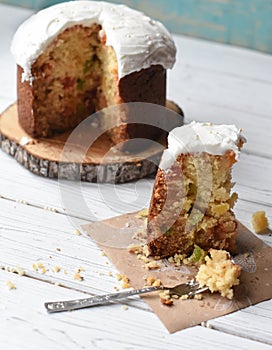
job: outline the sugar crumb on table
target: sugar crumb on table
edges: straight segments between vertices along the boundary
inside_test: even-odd
[[[0,266],[1,271],[2,270],[6,270],[4,271],[15,273],[19,275],[20,276],[24,276],[25,274],[25,272],[21,267],[17,266],[14,268],[15,267],[5,266]]]
[[[83,281],[84,277],[80,275],[80,274],[78,271],[74,274],[73,279],[80,281]]]
[[[80,236],[82,234],[80,230],[77,229],[75,232],[76,235]]]
[[[12,281],[8,280],[6,283],[6,284],[9,289],[9,290],[13,290],[17,289],[15,285]]]

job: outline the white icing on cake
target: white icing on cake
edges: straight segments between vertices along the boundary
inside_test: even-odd
[[[43,10],[32,16],[19,27],[13,39],[11,47],[11,51],[15,58],[17,64],[21,66],[24,71],[22,80],[31,80],[31,66],[39,56],[54,39],[60,33],[66,29],[75,25],[89,26],[95,23],[101,25],[103,30],[106,34],[106,46],[112,46],[115,51],[118,62],[118,73],[120,78],[134,72],[157,64],[161,65],[166,69],[172,68],[175,62],[176,48],[171,36],[164,26],[159,22],[153,20],[142,13],[129,8],[123,5],[117,5],[104,2],[90,1],[72,1],[55,5]]]
[[[163,153],[159,167],[162,169],[166,170],[170,168],[180,154],[197,153],[205,152],[214,155],[222,155],[227,151],[232,149],[235,153],[237,158],[239,154],[238,146],[241,141],[245,142],[245,140],[241,134],[241,129],[239,129],[234,125],[215,125],[211,123],[200,123],[193,121],[190,124],[175,128],[168,134],[168,147]]]

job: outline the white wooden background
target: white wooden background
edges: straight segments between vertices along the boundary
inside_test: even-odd
[[[72,210],[63,207],[58,182],[33,175],[21,166],[13,159],[0,151],[0,266],[8,268],[19,266],[25,270],[26,275],[22,276],[0,269],[0,349],[54,349],[181,349],[272,349],[272,301],[267,301],[234,313],[170,335],[155,315],[143,301],[137,298],[122,304],[67,313],[48,315],[43,307],[43,301],[82,296],[84,292],[98,294],[114,291],[114,287],[120,286],[115,277],[116,269],[93,243],[83,235],[79,236],[75,234],[78,223],[87,222],[80,211],[76,201]],[[251,51],[179,36],[175,36],[178,52],[178,61],[173,71],[168,74],[168,97],[181,105],[185,111],[187,120],[212,121],[218,123],[234,123],[243,128],[248,140],[234,174],[240,198],[235,210],[239,220],[249,228],[252,213],[257,210],[265,210],[272,223],[272,185],[271,181],[272,165],[272,140],[271,136],[272,118],[272,57]],[[148,205],[153,181],[145,179],[135,183],[116,186],[110,185],[83,184],[84,198],[90,210],[100,219],[139,209]],[[16,81],[15,64],[9,52],[10,41],[17,27],[32,12],[0,4],[0,111],[16,100]],[[78,267],[85,267],[84,281],[79,282],[72,278]],[[42,263],[50,270],[43,274],[33,270],[32,264]],[[10,279],[18,288],[10,291],[5,284]],[[263,240],[272,246],[272,235],[264,235]],[[67,183],[66,194],[74,195],[72,185]],[[57,273],[51,270],[56,266],[61,266],[61,271]],[[124,304],[128,306],[127,310],[123,309]]]

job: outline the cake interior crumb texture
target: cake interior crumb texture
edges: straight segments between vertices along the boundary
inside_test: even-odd
[[[230,150],[223,155],[213,155],[205,153],[193,154],[180,154],[171,168],[166,171],[159,169],[155,182],[149,211],[148,224],[148,246],[151,255],[161,257],[171,256],[176,253],[191,254],[195,244],[205,250],[210,248],[225,249],[231,252],[235,252],[236,231],[237,223],[232,209],[237,198],[237,193],[232,193],[231,169],[236,160],[234,151]]]
[[[223,297],[227,297],[229,299],[233,299],[233,291],[232,287],[239,284],[239,276],[241,272],[241,267],[233,263],[230,259],[229,255],[227,251],[221,250],[210,249],[209,254],[205,259],[205,263],[200,266],[196,279],[202,288],[203,287],[207,286],[211,292],[219,292]]]
[[[33,79],[32,86],[28,81],[22,82],[22,68],[18,66],[18,111],[20,123],[25,130],[33,137],[47,137],[73,128],[90,115],[106,107],[128,102],[147,102],[165,106],[166,98],[166,71],[161,65],[154,65],[147,69],[132,73],[119,80],[118,75],[118,65],[115,52],[111,46],[105,46],[106,34],[101,31],[101,25],[94,24],[89,27],[85,27],[81,25],[76,25],[65,30],[54,39],[32,65],[32,72]],[[114,115],[116,125],[123,124],[118,128],[114,128],[108,132],[114,143],[118,143],[127,139],[131,136],[127,127],[127,115]],[[103,125],[106,129],[108,125]],[[130,130],[132,135],[134,130]]]
[[[269,226],[268,220],[264,211],[256,211],[252,216],[251,222],[252,224],[253,230],[257,233],[261,234],[262,233],[266,233],[267,230]]]

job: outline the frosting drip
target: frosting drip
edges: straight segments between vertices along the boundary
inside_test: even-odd
[[[190,124],[175,128],[168,134],[168,147],[164,152],[160,164],[160,168],[165,170],[170,168],[180,154],[197,153],[205,152],[214,155],[222,155],[227,151],[232,149],[235,153],[237,158],[239,154],[239,145],[246,141],[241,134],[241,129],[239,129],[234,125],[215,125],[211,123],[200,123],[193,121]]]
[[[152,65],[161,65],[166,69],[172,68],[175,62],[176,48],[170,34],[164,26],[159,22],[155,21],[138,11],[131,9],[124,5],[116,5],[105,2],[91,1],[71,1],[49,7],[32,16],[21,25],[16,32],[11,45],[11,51],[15,58],[17,64],[23,68],[24,72],[22,80],[31,80],[31,66],[39,56],[54,39],[60,33],[66,29],[75,25],[89,26],[95,23],[101,25],[102,31],[106,33],[106,46],[112,46],[115,51],[117,58],[119,79],[129,74],[144,68],[148,68]]]

